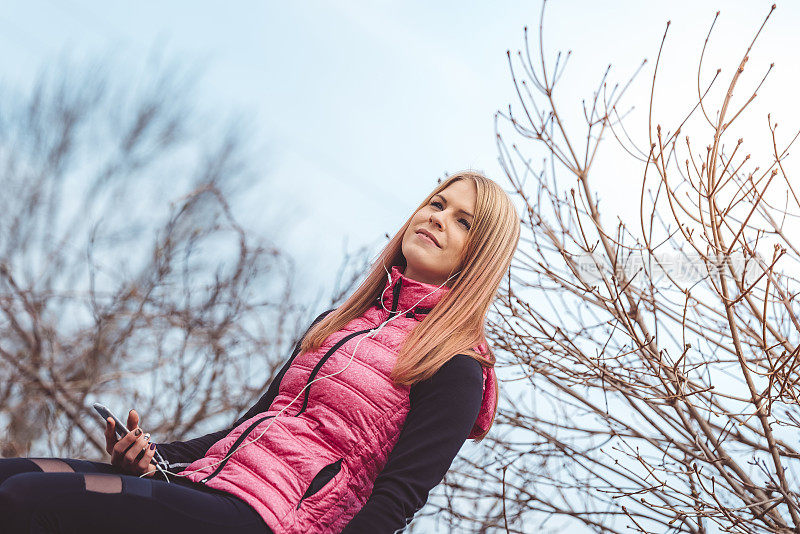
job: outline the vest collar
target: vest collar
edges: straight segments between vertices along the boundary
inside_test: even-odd
[[[391,315],[401,312],[407,312],[406,316],[412,318],[416,315],[426,315],[446,294],[450,289],[446,284],[440,288],[436,285],[421,282],[405,277],[399,266],[392,266],[390,273],[391,281],[387,280],[384,286],[382,294],[383,298],[382,302]],[[378,307],[382,309],[380,294],[376,302]]]

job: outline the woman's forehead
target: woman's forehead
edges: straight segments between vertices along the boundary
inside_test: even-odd
[[[433,197],[439,196],[443,197],[448,203],[458,204],[457,208],[462,208],[470,210],[474,208],[477,196],[477,189],[474,183],[470,180],[456,180]]]

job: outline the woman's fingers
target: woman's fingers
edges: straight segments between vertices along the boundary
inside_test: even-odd
[[[153,473],[148,473],[148,471],[154,471],[155,467],[152,465],[150,463],[154,456],[156,447],[155,443],[148,443],[146,446],[146,450],[144,455],[139,461],[137,465],[138,471],[141,475],[147,473],[147,476],[152,476]]]
[[[134,474],[141,474],[147,471],[139,465],[146,466],[155,454],[155,449],[150,453],[149,444],[150,437],[137,428],[120,440],[114,450],[111,463],[125,473]],[[127,442],[131,443],[126,448]]]
[[[124,466],[132,468],[138,462],[140,454],[143,454],[148,441],[144,434],[140,428],[136,428],[132,433],[135,437],[135,439],[125,453],[123,463]]]
[[[128,429],[137,429],[140,425],[140,419],[138,413],[133,409],[128,413],[127,424]]]
[[[106,449],[109,454],[113,454],[113,449],[117,442],[117,439],[115,433],[115,424],[112,418],[110,416],[106,421],[106,426],[104,431],[106,442]]]
[[[145,473],[151,469],[149,464],[155,453],[155,446],[150,450],[149,435],[144,433],[139,426],[140,419],[138,413],[134,410],[130,410],[127,420],[127,425],[130,431],[120,439],[116,439],[113,419],[108,418],[105,432],[107,451],[112,455],[111,464],[125,472],[140,474]]]
[[[122,467],[125,463],[125,456],[126,454],[135,442],[142,434],[141,429],[136,429],[128,433],[116,442],[118,443],[114,445],[111,464],[117,467]]]

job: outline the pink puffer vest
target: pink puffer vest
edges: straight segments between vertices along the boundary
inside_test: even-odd
[[[390,313],[378,304],[329,337],[317,351],[297,356],[282,379],[278,395],[268,410],[247,420],[210,448],[205,457],[193,462],[183,473],[205,468],[186,477],[235,495],[249,503],[275,533],[338,533],[365,504],[371,493],[374,481],[384,466],[399,436],[409,409],[409,387],[395,387],[389,378],[400,347],[409,332],[442,297],[449,288],[445,286],[427,297],[437,286],[407,279],[395,265],[383,295],[383,302],[387,309],[405,312],[416,305],[413,312],[404,314],[383,327],[375,337],[362,340],[354,357],[343,373],[314,382],[280,416],[275,417],[310,381],[339,371],[347,365],[357,342],[389,317]],[[474,438],[486,429],[494,412],[493,369],[484,367],[483,403],[469,438]],[[474,348],[481,354],[487,355],[486,345]],[[224,460],[231,449],[238,446],[237,452]],[[271,422],[265,434],[255,441]]]

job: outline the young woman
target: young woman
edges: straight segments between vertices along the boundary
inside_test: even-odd
[[[484,319],[519,242],[519,215],[501,187],[477,172],[461,172],[443,181],[420,205],[384,249],[365,280],[344,304],[317,317],[260,400],[229,428],[187,441],[154,445],[138,425],[138,415],[132,410],[127,421],[131,431],[117,441],[110,417],[105,433],[112,464],[69,459],[0,459],[0,522],[5,532],[129,532],[153,534],[162,532],[317,533],[389,533],[402,530],[441,480],[466,439],[483,439],[494,420],[498,393],[493,356],[485,342]],[[157,449],[164,460],[157,471],[151,462]]]

